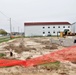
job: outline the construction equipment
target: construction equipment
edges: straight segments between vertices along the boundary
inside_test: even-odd
[[[70,33],[69,29],[65,29],[64,32],[64,36],[69,35],[67,34],[71,34]]]
[[[75,36],[75,33],[73,33],[68,29],[64,29],[64,31],[62,32],[60,32],[60,37],[71,36]]]
[[[63,32],[60,32],[60,37],[63,37],[64,33],[63,35]]]

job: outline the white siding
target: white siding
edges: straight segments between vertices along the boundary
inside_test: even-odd
[[[25,26],[25,36],[42,36],[42,32],[41,34],[42,30],[42,27],[40,26]]]
[[[72,33],[76,33],[76,21],[74,24],[73,22],[71,29]]]
[[[71,25],[36,25],[32,26],[25,26],[25,36],[43,36],[43,35],[47,36],[49,33],[47,32],[50,32],[51,35],[57,35],[57,32],[60,31],[64,31],[64,29],[68,29],[71,30]],[[55,28],[52,27],[55,26]],[[60,28],[57,27],[60,26]],[[65,28],[62,27],[65,26]],[[67,27],[70,26],[70,28]],[[55,33],[52,32],[56,31],[55,32]],[[45,34],[42,33],[45,32]],[[44,27],[46,28],[43,28]],[[49,27],[51,28],[48,28]]]

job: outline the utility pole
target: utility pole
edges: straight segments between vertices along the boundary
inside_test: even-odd
[[[12,32],[12,28],[11,21],[11,17],[10,20],[10,38],[11,40]]]

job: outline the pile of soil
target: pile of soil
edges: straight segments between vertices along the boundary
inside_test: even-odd
[[[50,40],[43,40],[37,39],[33,41],[36,41],[34,42],[40,43],[46,46],[44,47],[42,48],[44,49],[58,49],[58,45],[56,44],[52,44]]]
[[[55,44],[49,44],[51,45],[46,45],[46,46],[42,48],[46,49],[58,49],[58,46]]]
[[[5,49],[10,50],[11,49],[18,53],[22,53],[24,51],[37,50],[34,48],[30,48],[23,46],[19,46],[21,45],[17,46],[12,45],[10,46],[11,45],[4,47]]]

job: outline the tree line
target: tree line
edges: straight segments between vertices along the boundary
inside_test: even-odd
[[[7,32],[5,30],[1,29],[0,30],[0,35],[7,35]]]

